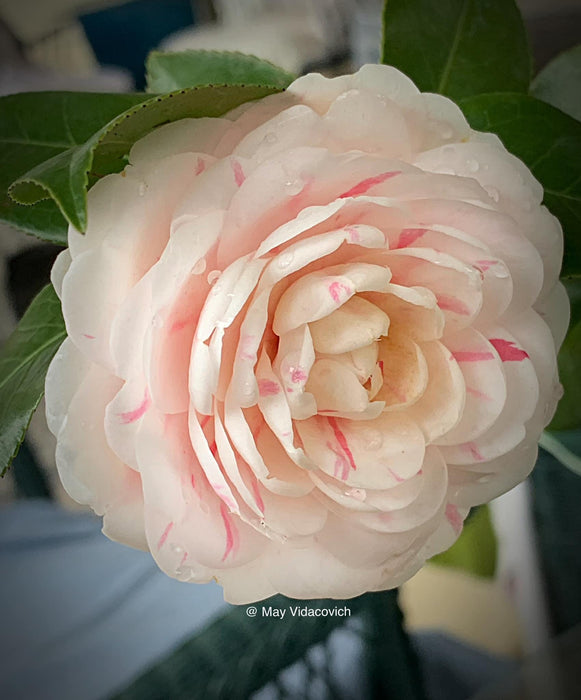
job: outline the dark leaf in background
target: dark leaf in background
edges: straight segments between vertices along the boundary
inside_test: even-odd
[[[385,5],[382,62],[397,67],[412,79],[421,91],[438,93],[457,99],[482,93],[503,91],[527,92],[531,76],[531,59],[526,32],[519,10],[513,0],[387,0]]]
[[[544,68],[535,78],[531,86],[531,93],[538,98],[558,108],[581,122],[581,44],[559,55]]]

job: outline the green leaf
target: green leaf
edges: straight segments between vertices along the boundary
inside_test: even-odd
[[[565,255],[562,273],[566,276],[581,273],[581,123],[546,103],[528,95],[496,93],[478,96],[462,100],[460,104],[471,126],[476,130],[496,133],[500,137],[507,149],[522,160],[545,188],[544,204],[559,218],[565,234]]]
[[[567,335],[558,355],[559,378],[564,388],[564,394],[560,401],[555,415],[548,429],[558,431],[581,428],[581,403],[579,399],[579,388],[581,384],[581,277],[573,277],[562,280],[567,290],[571,304],[571,319]]]
[[[524,24],[514,0],[386,0],[383,20],[384,24],[382,62],[397,67],[410,77],[421,91],[438,93],[457,99],[486,92],[509,91],[524,92],[528,90],[531,74],[531,58]]]
[[[85,143],[92,135],[115,117],[130,107],[151,98],[147,95],[102,94],[54,92],[16,94],[0,98],[0,212],[0,220],[45,240],[66,245],[67,223],[55,202],[48,200],[29,206],[16,203],[8,194],[9,186],[18,178],[51,158],[58,157]],[[46,192],[42,192],[42,197],[46,197]]]
[[[496,569],[497,543],[491,520],[488,506],[481,506],[467,519],[462,533],[454,545],[446,551],[433,557],[430,561],[441,566],[447,566],[460,569],[477,576],[486,577],[493,577]]]
[[[0,471],[3,475],[18,451],[32,416],[44,393],[45,376],[50,362],[67,334],[61,312],[60,302],[52,286],[48,285],[35,298],[16,329],[0,352]]]
[[[87,222],[86,193],[90,175],[92,181],[109,173],[121,171],[126,164],[126,156],[134,143],[157,126],[187,117],[219,116],[243,103],[277,92],[278,88],[267,86],[202,86],[162,96],[126,95],[121,97],[131,98],[134,106],[119,114],[83,143],[74,137],[76,133],[70,125],[71,137],[67,142],[59,141],[52,147],[54,155],[50,158],[50,148],[44,140],[39,146],[45,149],[45,159],[16,180],[9,189],[9,193],[19,204],[33,204],[49,196],[53,198],[68,221],[80,231],[85,231]],[[29,147],[30,136],[22,131],[19,138],[24,150]],[[81,123],[89,106],[81,104],[78,118]],[[37,94],[35,107],[37,112],[42,109],[42,94]],[[67,150],[54,151],[64,145],[68,145]]]
[[[558,108],[581,122],[581,44],[571,49],[562,53],[552,61],[536,76],[531,86],[531,91],[534,96]]]
[[[201,85],[222,84],[268,85],[283,89],[293,81],[295,76],[269,62],[250,55],[237,52],[192,50],[174,53],[166,53],[154,51],[149,54],[146,65],[148,92],[163,93]]]

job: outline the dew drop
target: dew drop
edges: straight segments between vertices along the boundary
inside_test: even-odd
[[[207,283],[214,286],[217,280],[221,275],[221,272],[218,270],[213,270],[208,273],[207,278]]]
[[[283,269],[289,267],[293,260],[294,256],[292,252],[288,252],[280,255],[278,262],[279,267]]]
[[[264,141],[268,144],[272,144],[276,143],[278,139],[276,134],[273,132],[269,132],[264,136]]]
[[[303,183],[301,179],[296,179],[292,180],[289,180],[284,183],[287,189],[288,194],[292,196],[299,194],[303,188]]]
[[[485,188],[488,195],[494,200],[492,201],[498,202],[500,197],[499,193],[497,189],[489,186]]]
[[[449,140],[451,139],[453,135],[453,131],[451,127],[447,126],[446,126],[442,128],[441,133],[441,138],[445,140]]]
[[[354,488],[345,492],[345,495],[351,497],[356,500],[363,502],[366,498],[366,490],[359,488]]]
[[[143,181],[139,186],[139,194],[140,196],[144,196],[147,190],[147,186]]]
[[[378,430],[369,429],[364,431],[363,435],[365,442],[365,448],[369,450],[377,450],[382,445],[383,439],[381,434]]]
[[[170,549],[175,553],[178,554],[182,554],[183,552],[183,548],[179,545],[173,543],[170,545]]]
[[[469,172],[476,173],[480,169],[480,165],[479,164],[476,160],[471,159],[467,161],[467,167],[469,171]]]
[[[205,271],[207,263],[206,262],[205,258],[202,258],[196,262],[192,270],[192,274],[197,275],[201,274]]]

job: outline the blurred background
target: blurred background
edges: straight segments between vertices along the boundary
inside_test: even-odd
[[[225,610],[218,587],[186,587],[159,576],[148,557],[108,542],[99,533],[99,523],[68,498],[56,478],[53,441],[39,409],[19,457],[0,487],[0,696],[8,698],[97,698],[110,696]],[[578,543],[581,532],[581,479],[543,451],[532,479],[472,518],[464,544],[451,556],[427,567],[401,588],[400,603],[420,657],[431,700],[467,698],[518,666],[519,661],[550,646],[553,662],[539,656],[525,669],[522,694],[501,696],[550,699],[581,697],[580,686],[564,687],[553,664],[572,662],[570,652],[549,641],[573,633],[579,650],[581,614],[581,555]],[[76,90],[119,92],[145,89],[144,62],[150,50],[217,49],[253,53],[299,75],[314,70],[330,75],[353,71],[365,63],[379,61],[381,1],[369,0],[0,0],[0,95],[33,90]],[[5,340],[35,294],[46,283],[57,249],[5,227],[0,227],[0,344]],[[518,0],[531,37],[536,71],[559,53],[581,41],[581,0]],[[362,637],[352,631],[331,646],[342,659],[335,672],[344,697],[356,697]],[[267,685],[259,698],[277,697],[281,690]],[[329,692],[330,681],[312,697],[343,697]],[[549,686],[538,683],[539,672],[553,679]]]

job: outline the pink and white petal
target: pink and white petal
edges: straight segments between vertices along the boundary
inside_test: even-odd
[[[285,496],[293,498],[303,496],[313,491],[314,486],[309,477],[307,469],[316,467],[308,461],[309,466],[301,468],[289,457],[272,431],[266,427],[256,435],[256,445],[264,461],[268,465],[269,478],[261,480],[262,485],[270,491]]]
[[[462,141],[469,137],[472,131],[459,107],[451,100],[439,94],[423,93],[417,97],[425,113],[425,120],[423,125],[421,146],[418,150],[422,152],[453,141]]]
[[[338,96],[330,106],[323,120],[331,142],[331,149],[341,151],[358,150],[391,158],[409,160],[412,152],[411,138],[405,117],[400,106],[385,96],[364,90],[351,89]]]
[[[390,488],[383,490],[379,490],[355,488],[346,488],[344,483],[331,477],[319,470],[309,472],[309,476],[320,491],[336,503],[350,510],[363,512],[388,511],[404,508],[415,500],[422,486],[422,472]]]
[[[352,351],[372,343],[382,336],[387,335],[389,328],[389,317],[375,305],[361,297],[357,296],[351,298],[339,308],[329,315],[319,320],[309,324],[310,331],[316,352],[331,354],[339,354]]]
[[[300,538],[316,534],[324,527],[327,519],[328,509],[311,494],[297,498],[291,498],[273,493],[260,484],[258,489],[264,505],[264,522],[267,527],[278,533],[284,538]]]
[[[468,142],[451,144],[420,153],[413,163],[428,172],[451,174],[474,179],[489,193],[492,201],[497,202],[502,209],[506,203],[525,211],[541,203],[543,191],[541,186],[528,169],[520,160],[505,150],[484,143]]]
[[[570,319],[570,304],[568,295],[564,285],[558,282],[541,300],[536,303],[534,308],[542,319],[550,329],[554,339],[556,351],[558,352],[566,335]]]
[[[391,275],[388,269],[381,266],[358,262],[330,267],[301,277],[287,288],[279,300],[273,319],[273,330],[279,336],[301,325],[315,321],[327,316],[358,292],[365,291],[385,292],[388,288]],[[309,242],[305,242],[303,247],[310,247]]]
[[[466,388],[466,401],[462,417],[458,424],[436,442],[441,445],[453,445],[462,442],[468,442],[484,434],[499,417],[507,399],[507,387],[502,363],[496,349],[483,335],[474,329],[465,329],[446,337],[445,344],[460,367]]]
[[[216,572],[215,577],[216,582],[223,588],[225,602],[234,605],[245,605],[269,598],[278,592],[267,579],[265,575],[265,560],[269,557],[270,546],[260,556],[244,565],[229,569],[222,569]]]
[[[102,530],[103,534],[113,541],[145,551],[149,551],[144,524],[144,503],[141,476],[133,470],[125,470],[122,483],[117,483],[117,502],[104,513]]]
[[[454,465],[449,468],[450,490],[450,501],[460,507],[467,508],[486,503],[508,491],[521,482],[529,475],[536,463],[538,452],[538,435],[529,435],[513,449],[491,461],[479,465],[483,471],[479,472],[470,470],[462,465]]]
[[[68,248],[66,248],[60,252],[56,258],[50,273],[50,279],[52,284],[59,299],[62,299],[62,285],[63,279],[69,268],[72,260],[70,252]]]
[[[450,202],[431,200],[421,202],[414,202],[410,207],[416,220],[434,222],[442,226],[449,226],[466,232],[487,244],[492,253],[492,257],[501,259],[508,268],[513,284],[513,295],[508,313],[517,313],[531,306],[537,298],[543,282],[543,264],[537,249],[524,235],[522,227],[511,216],[465,202]]]
[[[77,390],[81,386],[90,370],[92,365],[85,355],[78,350],[70,338],[66,338],[57,351],[50,364],[47,373],[45,383],[45,401],[47,425],[56,438],[66,421],[70,404]]]
[[[303,449],[295,446],[294,439],[292,418],[290,408],[281,382],[273,370],[267,353],[263,350],[257,363],[256,376],[259,391],[258,406],[267,424],[293,462],[299,466],[310,470],[316,466],[306,457]]]
[[[325,114],[331,104],[339,95],[352,87],[354,80],[353,76],[344,75],[332,78],[327,78],[318,73],[309,73],[297,79],[287,87],[286,92],[302,103],[308,105],[320,115]]]
[[[388,315],[393,331],[406,334],[415,341],[433,340],[441,337],[444,331],[445,321],[444,313],[437,304],[437,299],[431,290],[421,287],[408,287],[391,283],[386,295],[370,294],[362,295],[380,307]]]
[[[482,286],[479,272],[472,267],[465,264],[446,254],[427,249],[409,248],[384,253],[382,257],[391,270],[393,282],[407,287],[422,286],[432,291],[436,297],[438,305],[445,315],[447,331],[469,326],[482,307]]]
[[[305,105],[296,105],[286,109],[269,120],[248,133],[240,142],[233,151],[233,155],[253,159],[259,163],[271,158],[281,157],[283,153],[292,148],[299,146],[320,146],[325,139],[327,130],[323,120],[312,109]]]
[[[149,272],[130,290],[121,304],[111,323],[110,338],[111,355],[115,374],[121,378],[127,380],[144,372],[144,347],[152,321],[152,271]]]
[[[202,426],[203,418],[201,422],[196,411],[193,409],[189,411],[188,418],[189,435],[192,447],[196,457],[206,476],[209,484],[211,488],[232,513],[240,514],[240,510],[238,502],[232,491],[231,487],[224,475],[221,464],[217,461]]]
[[[305,389],[314,396],[319,412],[349,412],[358,413],[365,410],[369,403],[368,394],[354,373],[344,365],[329,359],[321,359],[314,362]]]
[[[358,513],[353,515],[353,520],[360,525],[375,531],[385,533],[405,533],[423,525],[433,518],[442,511],[447,492],[448,484],[447,465],[438,449],[431,446],[426,449],[421,475],[421,487],[414,501],[405,507],[382,512],[366,513]]]
[[[488,339],[497,351],[503,363],[503,368],[506,380],[507,399],[499,416],[490,429],[474,440],[453,446],[444,446],[440,448],[448,464],[476,464],[490,461],[516,447],[525,437],[525,425],[533,415],[539,400],[539,384],[534,367],[528,353],[520,347],[515,337],[502,328],[498,327],[489,330]],[[552,347],[552,337],[550,341]]]
[[[138,469],[135,447],[135,443],[139,427],[144,415],[151,407],[151,399],[147,386],[143,377],[138,376],[133,379],[125,382],[118,392],[106,406],[104,421],[104,426],[107,442],[120,460],[133,469]]]
[[[539,301],[544,299],[550,292],[559,279],[563,259],[564,241],[562,229],[560,222],[545,206],[541,206],[524,213],[519,219],[522,229],[527,237],[539,253],[544,266],[543,285],[539,295]]]
[[[392,333],[386,338],[382,338],[379,344],[378,368],[381,378],[381,387],[374,398],[386,403],[387,410],[399,409],[413,405],[425,392],[428,382],[428,366],[421,349],[416,343],[407,336],[401,333]]]
[[[138,441],[138,457],[144,492],[146,529],[150,549],[159,566],[170,576],[187,580],[207,581],[211,578],[214,569],[243,564],[259,556],[263,538],[235,515],[218,499],[206,482],[204,474],[190,447],[186,415],[176,414],[163,419],[151,411],[142,425]]]
[[[213,156],[217,145],[227,132],[233,128],[230,120],[222,118],[201,117],[199,118],[186,118],[158,127],[134,144],[129,154],[129,160],[132,165],[153,164],[165,157],[186,152],[199,154],[205,162],[214,158],[208,159],[208,156]]]
[[[313,396],[304,390],[309,374],[315,360],[315,352],[309,326],[306,324],[285,334],[280,338],[278,352],[273,364],[273,368],[284,389],[293,419],[298,420],[304,420],[317,412],[316,403]]]
[[[449,350],[440,341],[433,341],[420,344],[420,348],[426,361],[428,370],[428,382],[426,390],[420,399],[404,412],[407,418],[414,421],[421,428],[427,443],[432,443],[448,433],[460,422],[464,409],[466,397],[466,390],[463,376],[457,362]]]
[[[367,421],[351,421],[339,418],[317,416],[297,423],[296,428],[303,442],[306,454],[327,474],[341,480],[351,487],[369,489],[384,489],[389,488],[416,474],[421,468],[424,456],[425,446],[423,435],[415,423],[403,415],[384,413],[376,419]]]

